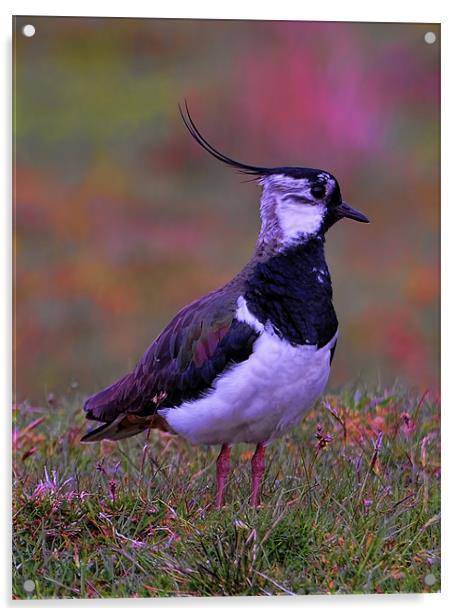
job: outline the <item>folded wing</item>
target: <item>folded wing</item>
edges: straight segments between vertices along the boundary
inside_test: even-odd
[[[240,292],[237,287],[226,293],[217,291],[193,303],[181,310],[148,349],[133,371],[110,386],[89,398],[83,405],[89,419],[106,423],[110,423],[129,414],[140,419],[155,415],[160,408],[179,406],[182,402],[193,400],[205,394],[216,378],[232,365],[248,358],[258,334],[248,324],[237,321],[234,317],[236,302]],[[139,421],[140,432],[146,424]]]

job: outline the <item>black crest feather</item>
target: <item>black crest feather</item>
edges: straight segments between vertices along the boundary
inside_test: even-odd
[[[239,162],[231,158],[219,151],[206,140],[200,132],[192,118],[186,101],[184,99],[184,104],[185,112],[180,104],[178,105],[180,114],[186,127],[195,141],[204,149],[216,159],[236,169],[242,173],[254,176],[254,179],[276,174],[280,174],[288,176],[294,179],[305,179],[311,182],[318,181],[318,174],[322,174],[327,173],[320,169],[301,167],[289,167],[285,166],[279,167],[261,167]]]
[[[258,176],[263,176],[271,174],[275,170],[268,168],[255,166],[242,163],[231,158],[220,152],[205,139],[198,129],[192,118],[186,101],[184,101],[185,112],[179,103],[178,105],[180,114],[186,127],[195,141],[204,149],[216,159],[234,168],[243,173]]]

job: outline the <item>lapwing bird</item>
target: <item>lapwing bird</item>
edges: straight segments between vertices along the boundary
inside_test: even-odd
[[[133,370],[115,383],[86,400],[84,407],[88,419],[103,423],[81,439],[85,442],[123,439],[154,427],[181,436],[191,443],[222,446],[216,464],[216,507],[223,506],[225,485],[230,471],[230,447],[237,443],[253,443],[251,506],[258,507],[264,470],[266,446],[298,424],[325,389],[338,336],[338,323],[332,301],[332,286],[324,252],[325,235],[329,228],[343,218],[369,223],[367,217],[343,201],[337,180],[327,171],[301,167],[259,167],[237,162],[217,150],[200,133],[185,104],[185,110],[179,107],[182,118],[192,137],[212,156],[243,173],[255,176],[262,188],[260,205],[261,227],[254,254],[248,264],[227,284],[183,308],[153,342]]]

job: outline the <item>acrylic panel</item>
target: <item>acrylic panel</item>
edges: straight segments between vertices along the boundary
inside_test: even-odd
[[[22,599],[438,592],[440,588],[440,390],[439,358],[440,278],[440,24],[90,18],[21,16],[13,19],[14,249],[13,598]],[[241,164],[236,168],[202,143],[200,133],[217,151]],[[352,207],[370,220],[367,225],[345,208]],[[100,431],[85,444],[80,439],[94,428]],[[217,293],[197,304],[189,304],[217,289]]]

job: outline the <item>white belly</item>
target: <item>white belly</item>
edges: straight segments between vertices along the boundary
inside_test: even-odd
[[[283,434],[300,421],[306,412],[324,391],[330,373],[330,354],[338,335],[338,331],[332,340],[321,349],[311,345],[293,347],[270,331],[264,330],[254,345],[252,354],[247,360],[236,365],[214,381],[211,388],[203,398],[184,403],[180,407],[163,409],[159,411],[175,431],[193,443],[214,444],[246,442],[253,443],[267,442]]]

